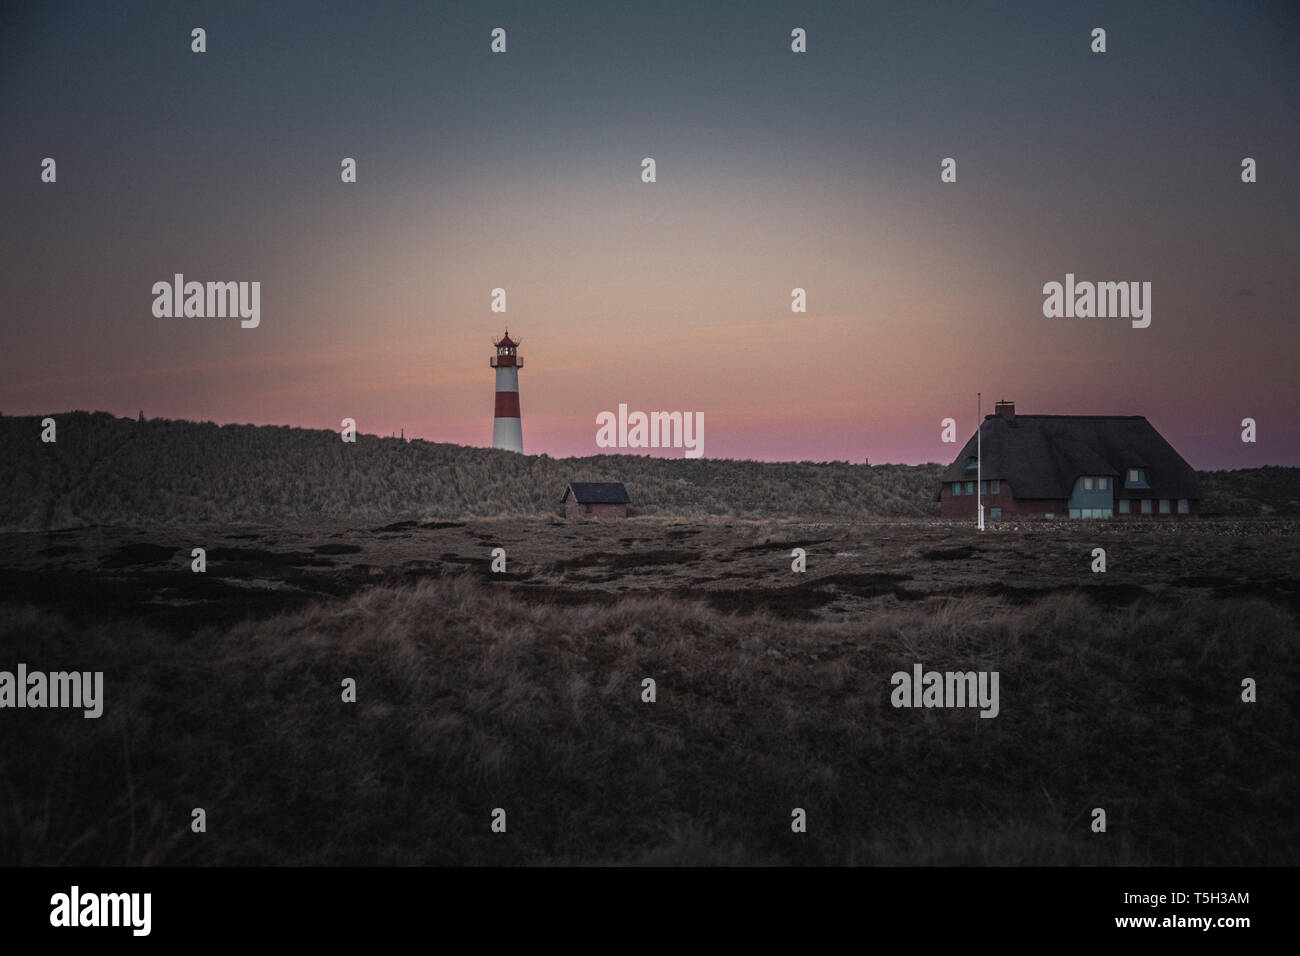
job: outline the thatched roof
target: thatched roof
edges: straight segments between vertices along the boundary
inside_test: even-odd
[[[987,415],[980,429],[983,447],[983,478],[1006,480],[1017,498],[1068,499],[1078,478],[1082,476],[1114,476],[1116,498],[1200,498],[1200,492],[1195,471],[1143,416],[1090,416],[1016,415],[1012,421],[998,415]],[[968,461],[974,461],[978,449],[974,434],[942,476],[943,483],[975,479],[975,470],[967,470]],[[1129,468],[1144,468],[1149,487],[1126,489],[1124,478]]]

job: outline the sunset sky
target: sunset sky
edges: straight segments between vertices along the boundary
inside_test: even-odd
[[[0,14],[0,412],[11,415],[95,408],[123,415],[334,428],[351,416],[361,431],[488,446],[493,412],[492,342],[507,322],[525,360],[519,383],[527,453],[596,455],[596,414],[618,409],[703,412],[706,457],[916,462],[951,460],[975,424],[975,396],[1013,399],[1021,413],[1144,414],[1196,468],[1300,465],[1300,307],[1300,8],[1294,4],[818,3],[157,3],[38,3]],[[261,282],[261,326],[242,330],[237,319],[154,317],[152,285],[179,272],[188,279]],[[1042,285],[1077,279],[1152,282],[1152,323],[1044,317]],[[958,420],[958,445],[940,443],[942,418]],[[808,314],[791,313],[791,288],[807,289]],[[491,29],[507,29],[507,54],[489,52]],[[807,29],[808,53],[790,52],[791,28]],[[358,183],[340,182],[341,158],[357,159]],[[508,314],[490,312],[492,288],[507,289]],[[1258,444],[1240,442],[1242,418],[1257,419]],[[1091,28],[1107,29],[1107,53],[1090,52]],[[942,158],[957,159],[957,183],[940,183]],[[191,53],[191,28],[207,29],[207,53]],[[1241,182],[1242,158],[1258,161],[1258,183]],[[57,183],[40,182],[42,158],[57,160]],[[656,159],[657,183],[641,182],[641,158]]]

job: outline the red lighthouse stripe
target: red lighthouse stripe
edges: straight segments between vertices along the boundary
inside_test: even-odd
[[[495,395],[495,418],[520,418],[519,392],[503,392],[497,391]]]

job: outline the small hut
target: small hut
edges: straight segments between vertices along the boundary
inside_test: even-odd
[[[561,501],[567,519],[596,519],[627,518],[630,499],[623,484],[615,482],[570,482]]]

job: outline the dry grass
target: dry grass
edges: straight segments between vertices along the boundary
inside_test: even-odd
[[[8,613],[0,629],[8,659],[105,670],[107,708],[98,722],[62,711],[8,711],[0,776],[7,791],[0,815],[0,863],[369,864],[645,863],[658,864],[1294,864],[1300,860],[1300,815],[1297,811],[1296,623],[1286,609],[1261,600],[1200,598],[1174,604],[1103,608],[1079,595],[1055,595],[995,613],[961,598],[885,608],[858,623],[727,614],[662,595],[562,607],[530,600],[465,574],[368,591],[296,613],[178,637],[140,627],[73,627],[46,610]],[[889,706],[889,675],[918,661],[937,669],[997,669],[1001,675],[1001,716],[987,721],[973,711],[895,710]],[[1089,833],[1089,811],[1099,805],[1109,812],[1109,833]],[[1241,677],[1259,680],[1260,703],[1240,703]],[[190,808],[207,809],[209,833],[189,833]],[[791,808],[807,809],[809,833],[790,833]],[[507,808],[508,834],[489,832],[492,808]],[[359,703],[340,702],[341,678],[357,679]],[[640,702],[642,677],[657,680],[658,702]]]
[[[141,424],[102,413],[58,413],[58,442],[40,443],[40,416],[0,417],[0,444],[9,456],[0,473],[0,529],[31,531],[105,524],[140,526],[336,518],[359,521],[534,515],[558,513],[560,499],[569,481],[623,481],[638,513],[701,519],[726,515],[756,517],[788,513],[793,499],[805,503],[810,513],[842,515],[846,508],[862,515],[923,516],[937,513],[938,465],[868,467],[846,463],[784,463],[614,455],[562,460],[482,448],[358,435],[356,444],[344,444],[336,432],[282,427],[200,423],[154,419]]]

